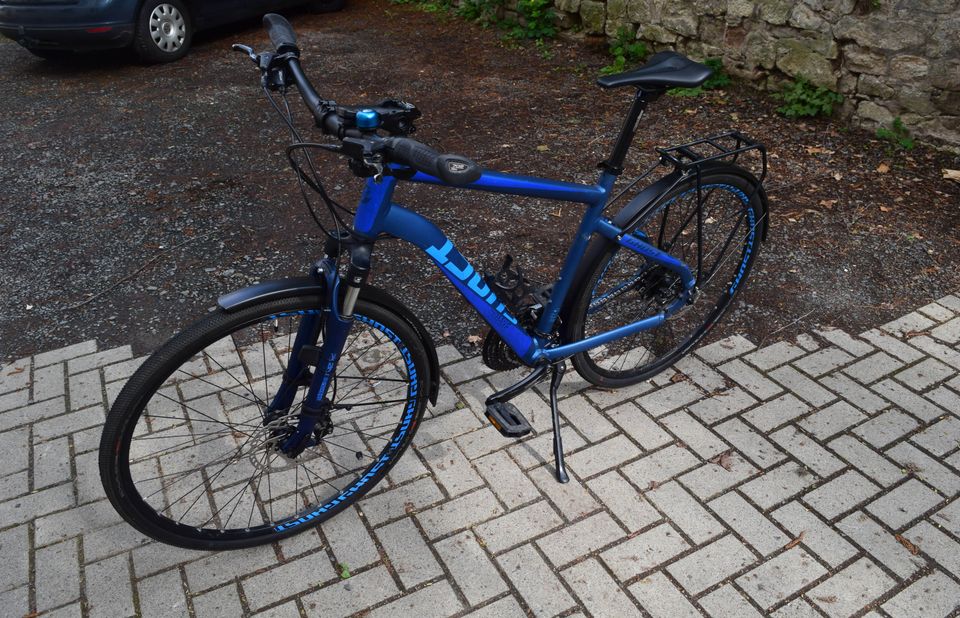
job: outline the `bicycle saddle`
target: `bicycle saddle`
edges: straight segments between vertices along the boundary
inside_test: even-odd
[[[596,82],[603,88],[612,88],[626,86],[636,86],[642,88],[655,88],[676,87],[691,88],[699,86],[712,74],[712,70],[707,66],[693,61],[681,54],[670,51],[663,51],[655,54],[642,66],[636,69],[618,74],[600,77]]]

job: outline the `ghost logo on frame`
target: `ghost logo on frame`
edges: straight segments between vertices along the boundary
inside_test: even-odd
[[[425,250],[440,266],[453,275],[455,279],[463,283],[473,292],[490,305],[494,307],[497,312],[514,325],[516,325],[518,320],[509,314],[504,303],[499,302],[495,294],[486,284],[481,275],[475,271],[472,265],[456,252],[451,241],[447,238],[444,245],[439,248],[432,246]],[[465,264],[460,268],[448,257],[452,250]]]

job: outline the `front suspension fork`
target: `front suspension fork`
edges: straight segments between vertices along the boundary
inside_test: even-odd
[[[282,384],[270,407],[270,411],[288,410],[292,405],[299,386],[303,385],[309,374],[308,366],[315,363],[316,369],[309,381],[309,386],[301,408],[296,429],[280,446],[281,451],[294,456],[310,445],[311,437],[319,421],[328,421],[332,403],[327,396],[331,388],[336,391],[336,370],[354,320],[353,313],[361,289],[369,275],[371,245],[358,243],[351,246],[350,263],[345,280],[341,278],[336,268],[335,251],[327,251],[327,256],[317,265],[315,276],[324,278],[326,294],[322,315],[306,315],[300,325]],[[316,344],[322,332],[323,340],[318,349]],[[340,293],[340,286],[345,286],[344,293]]]

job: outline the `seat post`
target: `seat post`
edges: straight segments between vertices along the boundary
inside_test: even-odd
[[[623,164],[647,104],[660,96],[661,91],[638,88],[611,155],[608,159],[600,163],[599,167],[616,176],[620,175],[623,171]]]

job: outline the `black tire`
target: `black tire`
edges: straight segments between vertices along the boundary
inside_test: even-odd
[[[427,353],[415,331],[391,310],[360,298],[355,309],[356,318],[335,381],[334,403],[350,402],[354,407],[332,411],[330,430],[294,460],[280,456],[270,444],[285,439],[276,435],[294,427],[306,385],[299,387],[288,418],[280,418],[267,429],[262,420],[263,402],[273,397],[266,384],[278,382],[296,325],[305,315],[321,315],[321,297],[297,297],[261,303],[233,313],[219,311],[197,322],[156,351],[127,382],[106,418],[99,451],[100,474],[107,497],[124,519],[141,532],[161,542],[192,549],[235,549],[268,543],[301,532],[332,517],[356,501],[383,478],[407,448],[423,416],[430,375]]]
[[[317,14],[336,12],[342,10],[346,5],[346,0],[315,0],[306,5],[307,10],[312,13]]]
[[[762,193],[755,190],[758,181],[749,173],[734,165],[720,164],[706,167],[700,179],[704,198],[703,241],[697,242],[696,224],[697,184],[693,175],[661,199],[628,233],[645,233],[650,241],[687,263],[698,277],[696,245],[703,245],[703,265],[697,285],[699,293],[695,304],[658,327],[612,342],[606,346],[578,354],[572,360],[577,372],[590,383],[606,388],[618,388],[638,383],[666,369],[694,347],[722,317],[743,285],[758,254],[766,224]],[[679,296],[679,279],[635,253],[598,236],[589,245],[584,257],[585,269],[562,331],[563,341],[573,341],[631,323],[657,313]],[[724,248],[727,235],[732,239]]]
[[[138,14],[132,47],[143,62],[154,64],[171,62],[182,58],[188,51],[192,42],[194,28],[190,12],[181,0],[145,0],[140,9]]]

